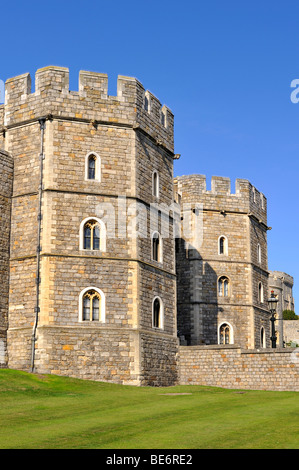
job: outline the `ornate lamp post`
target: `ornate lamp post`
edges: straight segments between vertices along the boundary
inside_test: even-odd
[[[275,325],[276,317],[275,319],[276,308],[278,300],[275,296],[274,291],[271,291],[271,296],[268,300],[268,304],[271,315],[270,322],[271,320],[271,337],[270,337],[272,345],[272,348],[276,348],[276,340],[275,329]]]

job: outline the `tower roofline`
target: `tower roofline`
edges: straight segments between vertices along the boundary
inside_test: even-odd
[[[69,68],[52,65],[37,69],[35,75],[35,92],[32,91],[32,82],[30,73],[26,73],[7,79],[5,86],[5,104],[3,110],[3,126],[8,128],[15,125],[45,116],[51,115],[69,119],[84,119],[91,122],[97,121],[132,126],[139,128],[155,138],[159,143],[173,153],[174,149],[173,139],[174,127],[174,117],[172,112],[166,105],[162,105],[157,97],[145,89],[141,82],[134,77],[130,77],[123,75],[117,75],[117,96],[108,96],[108,74],[81,70],[79,74],[79,84],[77,92],[69,89]],[[150,105],[145,104],[147,97],[150,101]]]

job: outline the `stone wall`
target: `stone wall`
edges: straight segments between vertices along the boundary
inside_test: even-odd
[[[284,341],[287,343],[293,341],[299,344],[299,320],[284,320],[283,323],[283,327]]]
[[[290,349],[244,350],[232,345],[233,346],[180,346],[179,350],[180,360],[180,376],[179,380],[181,385],[201,385],[235,389],[266,390],[291,391],[299,391],[299,351],[295,349]]]
[[[138,349],[138,336],[136,332],[121,328],[113,328],[102,325],[95,326],[86,324],[72,327],[39,327],[38,332],[36,359],[36,366],[39,373],[51,373],[57,375],[124,384],[140,385],[139,357],[135,353]]]
[[[140,337],[141,378],[140,385],[151,386],[172,386],[178,383],[178,363],[179,359],[178,354],[178,339],[164,334],[156,335],[143,331]]]
[[[9,257],[10,229],[11,207],[11,201],[13,181],[13,159],[9,154],[1,150],[0,151],[0,367],[7,365],[7,353],[6,334],[8,323],[9,277]]]
[[[274,290],[274,294],[278,300],[276,308],[276,319],[275,328],[276,332],[277,342],[283,348],[283,342],[288,342],[296,337],[299,338],[299,333],[292,338],[290,338],[289,334],[291,331],[284,331],[285,326],[287,328],[288,323],[283,320],[283,310],[290,310],[294,311],[295,309],[293,294],[293,289],[294,281],[293,277],[286,273],[277,271],[270,271],[269,276],[269,298],[271,294]]]

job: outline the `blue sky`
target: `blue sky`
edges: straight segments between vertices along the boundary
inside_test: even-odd
[[[231,177],[233,190],[235,178],[246,178],[268,198],[268,223],[273,229],[268,233],[269,269],[287,272],[295,278],[294,297],[299,300],[299,270],[297,246],[299,224],[298,207],[299,104],[291,103],[291,81],[299,78],[299,30],[298,26],[299,3],[292,0],[279,1],[187,0],[183,2],[165,0],[139,1],[64,0],[47,2],[15,0],[1,3],[0,11],[2,44],[0,66],[0,80],[27,72],[34,78],[36,69],[49,65],[65,66],[70,68],[70,89],[78,90],[78,70],[90,70],[109,74],[109,94],[115,95],[117,75],[134,76],[175,113],[175,151],[183,156],[175,165],[175,175],[197,173],[207,175],[208,185],[212,175]]]

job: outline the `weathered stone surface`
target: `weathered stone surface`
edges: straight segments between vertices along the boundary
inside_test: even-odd
[[[175,297],[176,288],[172,220],[168,236],[163,239],[163,258],[157,262],[152,259],[152,243],[151,204],[162,204],[155,228],[161,232],[164,214],[172,203],[173,147],[173,114],[155,97],[148,93],[148,110],[144,107],[145,89],[135,78],[119,76],[116,97],[107,96],[107,75],[80,71],[78,92],[69,92],[68,69],[52,66],[36,71],[35,92],[31,94],[31,77],[27,74],[10,79],[6,84],[6,103],[0,115],[6,128],[3,144],[13,155],[15,167],[11,227],[10,292],[8,342],[9,368],[31,369],[31,337],[38,319],[34,344],[34,365],[36,371],[140,385],[154,381],[156,385],[172,385],[177,379],[176,359],[177,351]],[[88,288],[101,289],[101,311],[105,305],[105,317],[98,322],[82,322],[80,311],[81,293]],[[102,219],[106,231],[105,242],[98,250],[84,250],[82,243],[82,222],[88,218]],[[153,299],[158,296],[163,304],[163,324],[158,328],[153,328]],[[90,153],[97,155],[97,179],[87,179],[87,160]],[[153,196],[152,177],[154,171],[159,172],[159,197]],[[134,237],[136,225],[140,233],[140,237]],[[40,127],[40,119],[45,119],[45,128]],[[140,208],[140,221],[134,219]],[[43,166],[41,187],[40,182],[41,162]],[[41,216],[39,216],[39,200],[41,196]],[[152,341],[144,340],[149,336]]]
[[[183,341],[189,345],[204,344],[219,344],[219,330],[222,323],[230,326],[230,341],[245,348],[255,348],[261,346],[261,328],[265,331],[266,342],[263,346],[270,345],[269,316],[267,302],[268,282],[267,249],[267,215],[266,198],[246,180],[236,180],[236,193],[231,193],[230,178],[212,177],[211,190],[207,191],[205,175],[189,175],[175,178],[175,192],[181,203],[182,235],[177,244],[176,262],[178,281],[178,328]],[[227,278],[229,286],[227,296],[220,296],[218,292],[218,281],[223,275]],[[218,252],[220,236],[225,238],[225,248],[223,253]],[[259,299],[259,282],[263,285],[264,298]],[[261,256],[258,260],[258,244],[260,248]]]
[[[34,94],[31,90],[31,77],[27,73],[6,81],[6,102],[0,108],[0,272],[0,366],[34,371],[131,385],[170,386],[178,383],[211,385],[232,388],[255,388],[285,390],[298,390],[298,364],[296,351],[256,349],[269,344],[269,314],[266,303],[268,287],[267,247],[267,200],[246,180],[237,180],[233,195],[229,178],[213,177],[210,191],[206,191],[206,178],[202,175],[180,176],[173,181],[174,142],[173,135],[173,113],[134,78],[118,76],[117,96],[108,96],[107,74],[80,71],[78,91],[69,91],[69,72],[67,68],[51,66],[36,71]],[[83,294],[87,291],[98,292],[100,319],[83,322]],[[98,221],[101,245],[96,250],[84,249],[83,228],[86,220]],[[232,327],[234,345],[219,346],[219,325],[227,323]],[[224,275],[230,279],[230,296],[219,298],[216,281]],[[88,179],[87,164],[90,153],[95,156],[96,178]],[[218,248],[220,235],[226,236],[228,251],[219,255]],[[157,260],[153,255],[153,236],[157,231],[160,235]],[[157,298],[160,303],[159,322],[154,317],[154,302]],[[179,346],[178,329],[182,344],[206,344],[206,346]],[[264,287],[264,299],[258,297],[260,282]],[[157,191],[153,191],[154,175],[158,175]],[[261,345],[261,329],[265,332],[266,343]],[[183,233],[176,239],[179,229]]]
[[[244,350],[236,346],[192,346],[190,347],[180,346],[179,350],[180,362],[180,376],[179,380],[182,385],[203,385],[221,387],[232,389],[269,390],[286,391],[299,391],[299,351],[291,349],[284,349]]]
[[[7,365],[7,338],[6,334],[8,325],[9,287],[9,255],[10,233],[11,201],[13,181],[13,158],[6,152],[0,149],[0,228],[0,284],[0,367]]]

